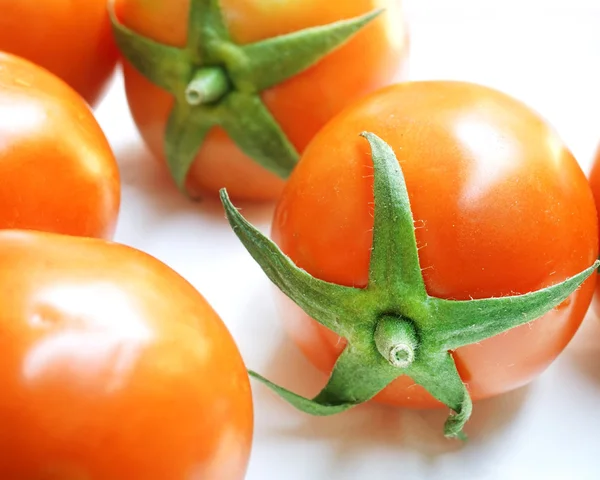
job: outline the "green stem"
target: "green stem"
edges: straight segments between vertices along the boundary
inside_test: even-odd
[[[241,151],[265,169],[284,179],[288,178],[299,159],[299,153],[282,127],[263,102],[261,92],[288,80],[317,64],[331,53],[344,45],[383,12],[379,9],[353,18],[300,30],[247,44],[236,44],[229,34],[219,0],[189,0],[188,43],[182,48],[164,45],[136,33],[119,22],[114,11],[115,0],[109,0],[108,8],[114,34],[122,56],[149,81],[175,96],[174,106],[170,113],[169,128],[164,143],[171,174],[180,188],[184,189],[184,181],[206,137],[207,127],[220,126]]]
[[[194,106],[214,102],[222,98],[230,89],[230,84],[227,75],[223,69],[219,67],[205,67],[197,70],[185,91],[185,97],[188,104]]]
[[[458,371],[451,351],[462,346],[473,344],[541,318],[574,293],[586,280],[595,274],[600,262],[596,262],[569,278],[555,278],[558,283],[524,294],[463,301],[437,298],[427,295],[418,255],[414,224],[408,193],[400,164],[392,149],[382,139],[371,133],[363,133],[364,138],[370,143],[375,177],[373,185],[374,213],[373,242],[369,281],[367,288],[350,288],[319,280],[298,267],[269,239],[245,220],[237,211],[223,190],[221,197],[233,230],[272,281],[309,315],[322,325],[345,338],[348,344],[337,362],[324,389],[312,399],[299,396],[257,375],[252,374],[297,408],[313,415],[330,415],[346,410],[371,399],[399,376],[406,375],[455,412],[447,420],[444,431],[447,437],[465,439],[463,428],[472,413],[472,403],[469,392]]]
[[[382,356],[393,366],[399,368],[408,368],[414,361],[418,345],[418,341],[414,326],[409,320],[393,315],[384,315],[377,323],[374,338],[377,349]]]

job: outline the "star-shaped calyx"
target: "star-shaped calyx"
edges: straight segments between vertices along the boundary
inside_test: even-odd
[[[245,45],[238,45],[231,38],[223,20],[218,0],[190,0],[187,46],[178,48],[161,44],[138,34],[119,23],[111,5],[110,10],[114,34],[121,52],[134,67],[151,82],[172,94],[176,101],[170,114],[165,137],[165,153],[170,172],[178,187],[183,190],[187,174],[208,132],[215,126],[221,126],[241,150],[259,164],[283,178],[288,177],[298,160],[299,154],[261,99],[260,92],[276,85],[305,70],[342,45],[380,14],[381,9],[359,17],[307,29]]]
[[[309,315],[323,325],[347,340],[347,345],[337,361],[325,388],[313,399],[304,398],[276,385],[254,372],[249,373],[264,383],[297,408],[313,415],[328,415],[341,412],[371,399],[397,377],[407,375],[426,389],[430,394],[453,410],[445,425],[445,436],[464,438],[463,427],[471,415],[472,403],[468,392],[459,375],[451,352],[460,347],[481,341],[538,318],[558,305],[579,287],[598,267],[598,261],[582,272],[558,284],[522,295],[461,301],[436,298],[427,294],[419,261],[412,213],[402,171],[392,149],[381,139],[370,133],[362,133],[370,144],[374,169],[374,227],[368,286],[364,289],[342,286],[317,279],[298,267],[272,242],[246,221],[231,203],[225,190],[221,190],[221,198],[229,221],[239,239],[271,280]]]

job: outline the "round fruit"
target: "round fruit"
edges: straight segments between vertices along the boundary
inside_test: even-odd
[[[28,0],[0,0],[0,50],[25,58],[47,69],[65,81],[81,95],[92,107],[99,101],[114,71],[118,56],[111,29],[107,8],[106,0],[95,0],[75,1],[53,0],[36,1]]]
[[[373,167],[366,142],[358,135],[364,131],[373,132],[393,148],[404,173],[413,216],[420,268],[428,295],[435,297],[456,300],[480,299],[532,292],[557,283],[591,266],[598,256],[598,227],[593,197],[583,171],[559,137],[536,113],[503,93],[481,86],[460,82],[426,81],[401,84],[386,88],[356,103],[332,120],[312,141],[288,182],[276,209],[271,237],[298,267],[325,281],[347,286],[366,287],[369,276],[369,266],[373,237]],[[458,348],[452,354],[461,377],[475,401],[523,386],[546,368],[567,345],[583,320],[594,290],[594,274],[565,301],[539,319],[477,343]],[[311,319],[287,299],[283,300],[287,330],[306,355],[322,370],[329,373],[347,341]],[[432,407],[440,404],[408,376],[400,376],[375,398],[380,401],[410,407]]]
[[[4,292],[0,317],[0,383],[3,389],[0,398],[0,477],[9,479],[50,479],[127,480],[138,479],[171,480],[205,479],[243,480],[252,441],[253,419],[251,391],[243,361],[228,330],[213,309],[190,284],[158,260],[132,248],[96,239],[78,238],[46,232],[0,231],[0,291]]]
[[[594,197],[596,208],[600,220],[600,147],[596,152],[596,153],[589,176],[589,181]],[[600,281],[596,287],[596,292],[593,301],[593,310],[599,318],[600,316]]]
[[[128,101],[134,119],[145,141],[157,156],[165,159],[177,184],[193,195],[216,194],[221,187],[226,187],[235,199],[268,200],[277,198],[287,177],[309,141],[328,120],[351,102],[362,96],[403,77],[407,58],[407,35],[400,3],[395,0],[354,0],[325,3],[315,0],[265,3],[257,0],[222,0],[218,2],[191,0],[151,3],[139,0],[116,0],[115,8],[119,23],[115,23],[116,38],[125,57],[124,74]],[[196,18],[193,31],[188,29],[190,15]]]
[[[107,140],[89,107],[77,93],[59,78],[27,60],[8,54],[0,53],[0,179],[0,228],[13,228],[42,230],[72,235],[111,238],[115,231],[120,203],[120,186],[118,166]]]

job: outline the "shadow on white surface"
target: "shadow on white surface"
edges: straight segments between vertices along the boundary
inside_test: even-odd
[[[329,417],[313,417],[297,411],[259,382],[253,381],[253,389],[256,401],[260,408],[258,419],[266,425],[266,434],[272,437],[279,437],[283,440],[300,439],[317,442],[325,441],[334,446],[339,462],[368,450],[375,450],[383,448],[398,448],[415,450],[427,459],[468,448],[495,438],[512,422],[527,399],[529,390],[527,386],[495,398],[481,401],[475,404],[473,416],[465,428],[470,440],[466,443],[447,439],[443,436],[443,425],[449,411],[445,409],[427,410],[404,409],[372,403],[361,405],[347,412]],[[270,379],[296,392],[310,397],[315,395],[326,383],[326,377],[308,362],[290,340],[283,338],[265,370],[260,372]],[[286,417],[293,415],[295,419],[294,424],[279,424],[273,419],[282,418],[284,413]]]
[[[600,319],[590,310],[576,336],[570,344],[565,352],[565,359],[576,369],[585,375],[587,379],[592,380],[600,389]]]
[[[153,222],[152,229],[158,228],[154,220],[165,219],[170,220],[174,217],[200,213],[205,221],[210,220],[224,221],[225,217],[222,205],[219,199],[212,197],[207,197],[200,199],[190,199],[177,189],[163,164],[159,161],[139,142],[133,142],[123,146],[115,151],[120,168],[123,192],[123,203],[127,202],[128,209],[126,213],[131,217],[137,211],[142,208],[145,213],[150,212]],[[242,202],[236,202],[236,206],[243,210],[244,214],[249,221],[262,224],[270,221],[273,206],[269,203],[259,204],[246,204]]]

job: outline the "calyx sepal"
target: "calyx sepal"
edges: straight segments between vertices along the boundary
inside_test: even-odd
[[[305,398],[276,385],[253,371],[249,374],[262,382],[298,409],[313,415],[331,415],[347,410],[371,399],[398,377],[406,375],[453,411],[446,422],[444,432],[447,437],[465,439],[463,428],[472,413],[472,402],[466,386],[460,378],[452,353],[454,349],[481,341],[537,319],[563,302],[599,267],[600,261],[596,261],[585,270],[557,284],[527,294],[463,301],[441,299],[427,295],[419,261],[412,213],[402,170],[392,149],[376,135],[366,132],[361,135],[370,143],[374,170],[374,226],[369,281],[365,289],[341,286],[316,279],[298,267],[275,244],[246,221],[230,201],[225,190],[221,190],[221,198],[229,222],[238,237],[272,282],[314,319],[347,340],[347,346],[336,362],[327,384],[317,396],[311,399]]]
[[[244,45],[238,45],[232,39],[224,22],[218,0],[191,0],[188,21],[188,37],[186,46],[182,48],[165,45],[138,34],[118,21],[112,0],[108,4],[115,39],[121,52],[128,62],[149,81],[172,94],[175,100],[165,134],[165,154],[172,177],[180,190],[184,191],[187,175],[209,131],[216,126],[222,127],[243,152],[266,169],[285,179],[290,175],[300,155],[281,127],[262,101],[260,93],[304,71],[344,44],[383,12],[380,8],[358,17],[306,29]]]

